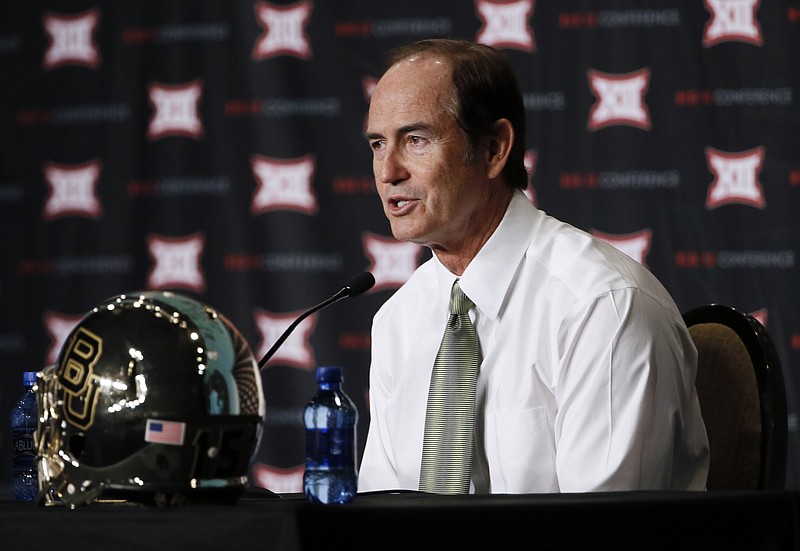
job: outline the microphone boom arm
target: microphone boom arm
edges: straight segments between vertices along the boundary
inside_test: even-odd
[[[260,361],[258,365],[261,371],[268,361],[298,325],[310,315],[331,304],[349,296],[346,289],[342,289],[338,293],[313,307],[305,312],[291,323],[289,326]]]
[[[374,276],[369,272],[363,272],[349,280],[342,289],[332,296],[301,314],[298,318],[293,321],[258,363],[259,370],[262,370],[269,360],[297,326],[310,315],[333,303],[345,298],[359,295],[371,288],[375,282]]]

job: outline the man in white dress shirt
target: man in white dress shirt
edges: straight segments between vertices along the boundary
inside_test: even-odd
[[[372,96],[367,131],[378,193],[395,237],[429,247],[434,253],[380,309],[373,322],[370,382],[370,425],[360,469],[359,490],[418,489],[427,398],[433,364],[447,320],[450,289],[455,279],[474,304],[469,313],[477,329],[481,358],[477,386],[471,493],[581,492],[627,490],[704,490],[708,467],[708,443],[695,388],[696,352],[676,305],[657,279],[646,269],[611,246],[536,209],[522,192],[527,185],[524,156],[525,114],[521,94],[510,64],[499,52],[487,46],[452,40],[429,40],[395,50]]]

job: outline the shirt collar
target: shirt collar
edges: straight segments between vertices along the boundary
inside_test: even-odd
[[[434,254],[438,286],[442,292],[439,296],[444,296],[449,302],[449,292],[455,279],[459,279],[460,287],[482,313],[494,319],[498,318],[506,296],[532,236],[530,229],[532,216],[539,212],[522,192],[516,192],[512,198],[502,220],[495,231],[468,266],[460,278],[454,275],[441,264]]]

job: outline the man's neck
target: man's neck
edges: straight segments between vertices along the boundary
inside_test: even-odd
[[[467,240],[457,250],[448,250],[442,247],[432,246],[432,251],[440,262],[453,274],[459,276],[463,274],[470,262],[474,259],[497,228],[502,220],[513,196],[513,192],[499,195],[486,208],[487,216],[480,226],[480,230]]]

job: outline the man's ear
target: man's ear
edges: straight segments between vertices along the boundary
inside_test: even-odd
[[[489,136],[487,152],[487,176],[491,179],[498,177],[501,173],[506,164],[508,158],[515,138],[513,126],[508,119],[503,118],[497,120],[494,124]]]

